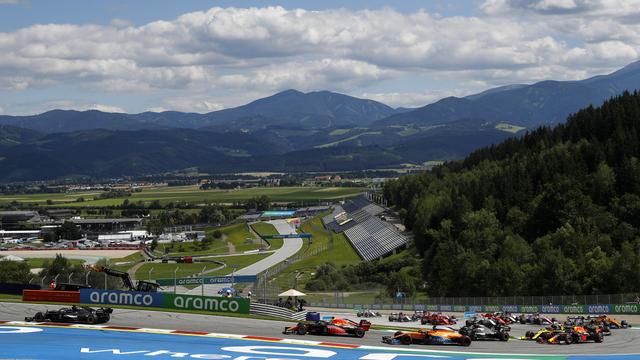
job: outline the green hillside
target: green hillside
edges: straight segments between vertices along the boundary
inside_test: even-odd
[[[626,93],[597,108],[589,107],[569,118],[567,123],[553,128],[542,127],[521,138],[512,138],[498,145],[476,151],[464,160],[443,165],[428,173],[404,177],[386,184],[385,196],[398,209],[406,224],[414,232],[417,251],[422,257],[422,275],[431,296],[475,296],[597,294],[635,292],[640,288],[640,122],[640,93]]]

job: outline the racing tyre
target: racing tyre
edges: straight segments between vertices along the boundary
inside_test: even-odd
[[[304,324],[300,323],[297,326],[296,334],[297,333],[299,335],[305,335],[307,333],[306,326]]]
[[[106,323],[110,321],[110,314],[105,314],[103,323]]]
[[[87,317],[87,323],[91,324],[95,324],[96,322],[96,316],[95,318],[94,314],[89,314]]]
[[[624,328],[628,328],[629,326],[626,320],[622,320],[624,321],[621,321],[621,327]]]
[[[597,343],[602,343],[604,338],[602,334],[603,333],[598,333],[594,334],[594,341]]]
[[[536,341],[538,344],[542,344],[546,343],[546,340],[542,337],[538,337],[536,340]]]
[[[469,327],[473,325],[474,322],[471,320],[466,320],[465,325]]]
[[[527,331],[525,335],[525,337],[529,339],[534,338],[532,337],[536,334],[534,332],[530,330],[531,331]]]
[[[46,319],[45,318],[42,312],[37,312],[34,317],[33,320],[37,322],[42,322]]]
[[[509,334],[507,333],[500,333],[499,338],[502,341],[508,341],[509,339]]]
[[[360,338],[364,337],[365,333],[365,331],[363,329],[359,328],[358,327],[355,331],[355,336],[359,338]]]
[[[400,343],[404,345],[408,345],[412,344],[412,339],[410,335],[405,335],[400,338]]]
[[[572,344],[574,341],[574,340],[573,336],[569,335],[567,335],[564,340],[565,340],[565,344],[568,345]]]
[[[470,337],[466,336],[462,338],[461,345],[464,346],[470,346],[470,345],[472,341]]]

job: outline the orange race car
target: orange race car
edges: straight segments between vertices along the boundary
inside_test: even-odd
[[[471,343],[471,339],[469,336],[463,335],[448,327],[434,326],[432,330],[426,329],[421,329],[417,331],[398,331],[392,336],[383,336],[382,341],[385,343],[394,345],[397,344],[408,345],[413,344],[436,345],[454,345],[469,346]]]
[[[632,327],[626,322],[628,321],[623,320],[621,321],[614,318],[612,318],[607,315],[599,315],[593,319],[593,323],[600,325],[602,325],[609,328],[618,329]]]

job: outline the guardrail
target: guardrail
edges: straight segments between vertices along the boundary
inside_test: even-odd
[[[443,304],[439,305],[421,304],[369,304],[365,305],[359,304],[312,303],[308,306],[317,307],[334,308],[357,309],[388,310],[448,312],[479,312],[488,313],[501,311],[515,313],[536,313],[561,314],[640,314],[640,304],[636,303],[618,304],[591,304],[583,305],[579,304],[565,305],[557,305],[553,304],[541,305],[457,305]]]
[[[252,314],[282,318],[288,320],[295,320],[297,321],[305,319],[307,311],[294,312],[286,308],[276,306],[272,305],[253,302],[250,307],[250,313]]]

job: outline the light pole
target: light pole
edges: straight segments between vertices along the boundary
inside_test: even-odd
[[[57,286],[58,283],[57,280],[60,275],[61,274],[57,274],[54,278],[54,284]]]
[[[201,273],[201,295],[204,296],[204,285],[205,287],[204,278],[204,273],[207,267],[205,264]]]
[[[148,280],[150,283],[151,279],[151,274],[154,269],[154,267],[151,267],[151,268],[148,273]]]
[[[176,294],[177,290],[176,291],[177,285],[177,271],[179,270],[179,266],[176,266],[175,270],[174,268],[174,294]]]
[[[88,283],[88,279],[91,273],[92,272],[88,271],[87,272],[85,276],[85,285],[87,285],[88,287],[89,281]]]
[[[46,277],[47,276],[42,277],[41,282],[41,288],[45,287],[44,286],[44,282]]]
[[[107,287],[107,275],[108,274],[104,273],[104,288],[106,291]]]
[[[74,272],[70,273],[68,279],[68,283],[71,283],[71,280],[74,273],[72,273]]]

